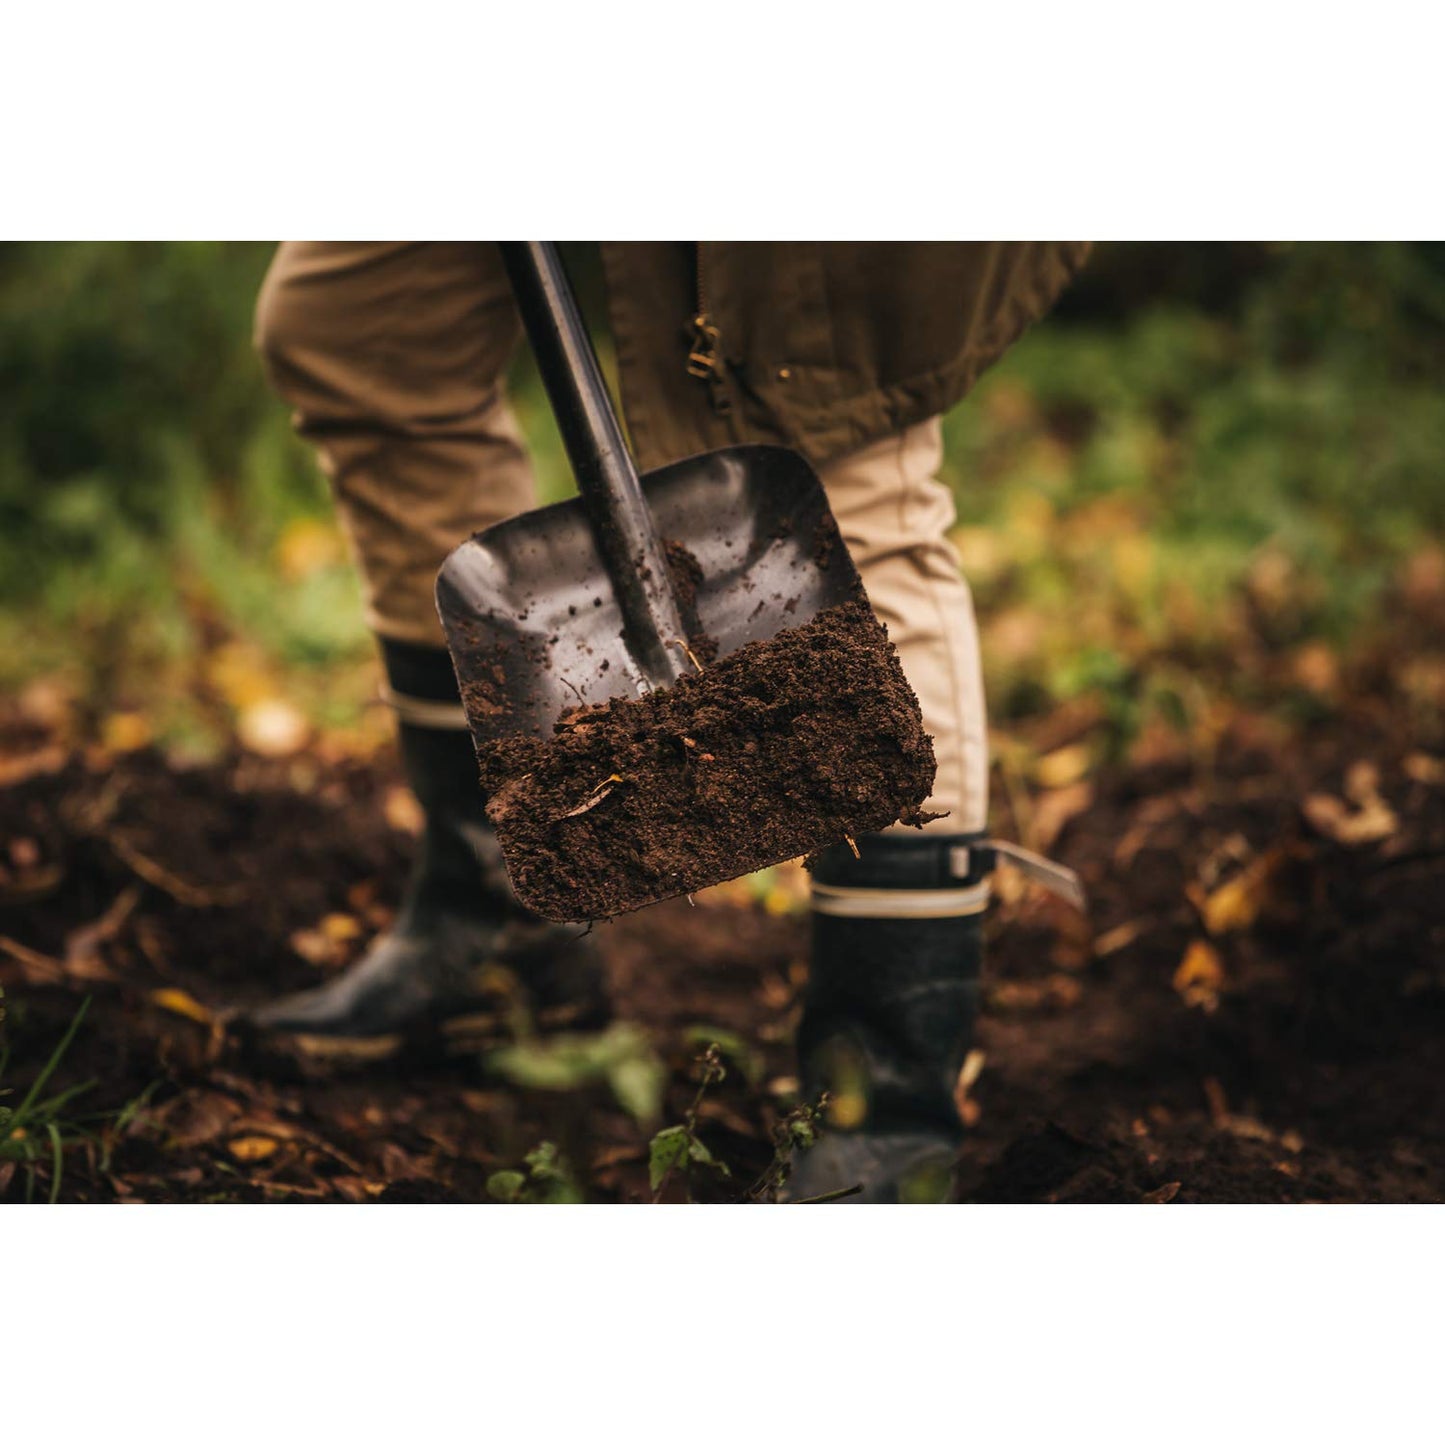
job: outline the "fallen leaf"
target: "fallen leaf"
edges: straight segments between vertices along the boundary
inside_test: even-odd
[[[1089,809],[1094,802],[1095,792],[1093,784],[1087,781],[1078,782],[1043,793],[1034,803],[1030,820],[1029,837],[1036,851],[1047,852],[1057,840],[1069,822]]]
[[[284,527],[276,545],[275,554],[281,571],[291,580],[301,580],[340,561],[345,553],[335,525],[319,518],[304,517],[293,520]]]
[[[0,758],[0,788],[9,788],[36,776],[48,775],[61,771],[69,760],[70,752],[65,748],[57,745],[47,747],[15,757]]]
[[[329,1182],[332,1189],[348,1202],[363,1203],[380,1195],[386,1188],[385,1183],[369,1181],[358,1175],[343,1175],[332,1178]]]
[[[1403,762],[1403,772],[1413,781],[1427,785],[1445,785],[1445,759],[1436,758],[1420,751],[1408,755]]]
[[[1244,931],[1253,925],[1268,899],[1273,879],[1288,856],[1286,848],[1276,848],[1258,857],[1227,881],[1205,895],[1197,886],[1190,893],[1191,900],[1195,902],[1207,931],[1214,935]]]
[[[1094,946],[1095,957],[1106,957],[1120,951],[1134,942],[1153,926],[1154,920],[1147,918],[1141,918],[1128,921],[1105,932],[1096,939]]]
[[[1205,1012],[1213,1012],[1218,1005],[1219,995],[1224,985],[1224,968],[1219,954],[1212,944],[1202,939],[1194,939],[1189,945],[1183,958],[1174,975],[1173,986],[1189,1007],[1201,1007]]]
[[[280,1146],[277,1140],[261,1135],[243,1135],[229,1140],[227,1146],[230,1153],[239,1161],[248,1163],[261,1161],[268,1158],[275,1153]]]
[[[414,794],[405,787],[395,786],[387,790],[383,804],[383,814],[388,826],[397,831],[413,836],[420,836],[425,826],[425,814]]]
[[[309,732],[309,726],[300,711],[290,703],[281,698],[269,698],[244,708],[237,719],[237,735],[243,747],[260,756],[270,758],[284,758],[294,755],[305,745]]]
[[[125,711],[109,715],[104,721],[101,731],[101,740],[104,747],[113,752],[122,753],[136,751],[148,745],[153,740],[153,730],[149,721],[141,712]]]
[[[233,1129],[243,1112],[241,1105],[225,1095],[213,1092],[188,1091],[150,1110],[148,1124],[161,1130],[167,1148],[188,1149],[208,1143]]]
[[[1151,1204],[1159,1204],[1171,1202],[1178,1194],[1182,1186],[1182,1181],[1173,1181],[1163,1185],[1158,1188],[1143,1195],[1140,1202]]]
[[[975,1128],[981,1118],[982,1110],[978,1102],[970,1097],[970,1090],[981,1075],[986,1061],[986,1055],[982,1050],[972,1049],[967,1054],[959,1073],[954,1092],[954,1101],[960,1119],[966,1128]]]
[[[1357,809],[1352,809],[1339,798],[1323,793],[1308,795],[1301,806],[1309,823],[1319,832],[1345,847],[1359,846],[1392,836],[1399,829],[1398,817],[1378,793]]]
[[[163,988],[149,992],[150,1003],[163,1010],[181,1016],[206,1027],[212,1026],[216,1022],[214,1012],[202,1004],[186,991],[176,988]]]
[[[1064,788],[1077,783],[1085,777],[1092,765],[1093,749],[1086,743],[1080,742],[1061,747],[1041,757],[1036,761],[1032,770],[1034,781],[1042,787],[1050,789]]]

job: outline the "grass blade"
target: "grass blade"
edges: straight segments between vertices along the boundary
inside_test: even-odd
[[[63,1148],[60,1132],[55,1122],[49,1122],[47,1128],[52,1147],[52,1177],[48,1202],[53,1205],[58,1199],[63,1173]]]
[[[70,1046],[89,1007],[90,999],[88,995],[82,1002],[63,1038],[32,1085],[10,1123],[10,1133],[22,1127],[29,1112]]]

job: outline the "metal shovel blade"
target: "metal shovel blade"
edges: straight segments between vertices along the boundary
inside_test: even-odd
[[[549,736],[558,717],[574,707],[647,692],[645,673],[626,645],[621,611],[582,501],[574,499],[519,516],[475,535],[452,553],[438,576],[437,601],[473,738],[479,748],[509,733]],[[751,444],[707,453],[646,474],[640,482],[660,537],[690,553],[702,570],[695,597],[699,631],[716,642],[717,657],[810,621],[825,609],[858,596],[859,576],[841,540],[820,481],[804,457],[784,448]]]

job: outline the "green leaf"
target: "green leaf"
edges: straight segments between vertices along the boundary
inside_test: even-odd
[[[689,1162],[709,1168],[725,1177],[731,1177],[728,1166],[715,1158],[701,1141],[695,1138],[691,1141],[688,1153]]]
[[[503,1203],[514,1203],[519,1200],[526,1184],[526,1177],[518,1170],[503,1170],[492,1174],[488,1177],[486,1186],[488,1194],[494,1199]]]
[[[650,1185],[654,1192],[658,1190],[668,1173],[683,1165],[689,1154],[689,1140],[685,1126],[675,1125],[659,1131],[651,1140],[649,1152],[649,1175]]]
[[[667,1069],[656,1057],[629,1057],[613,1065],[607,1075],[609,1085],[619,1105],[634,1119],[646,1125],[655,1122],[661,1115],[667,1077]]]

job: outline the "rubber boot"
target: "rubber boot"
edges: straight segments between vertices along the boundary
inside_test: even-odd
[[[799,1156],[782,1197],[793,1202],[855,1189],[846,1202],[946,1202],[951,1192],[955,1158],[963,1133],[954,1096],[958,1076],[973,1040],[982,953],[982,928],[992,857],[979,835],[912,836],[890,833],[858,838],[860,858],[841,845],[823,854],[813,871],[813,939],[809,980],[798,1039],[803,1098],[811,1103],[825,1090],[830,1097],[819,1142]]]
[[[358,961],[325,985],[281,999],[248,1015],[257,1029],[327,1038],[400,1042],[472,1015],[495,1014],[499,1006],[522,1004],[535,1022],[571,1025],[599,1022],[608,1012],[600,962],[585,929],[548,924],[521,906],[510,889],[494,832],[486,820],[473,745],[464,725],[450,659],[444,651],[383,642],[391,699],[399,714],[399,741],[406,776],[423,810],[425,823],[415,864],[395,922]]]

